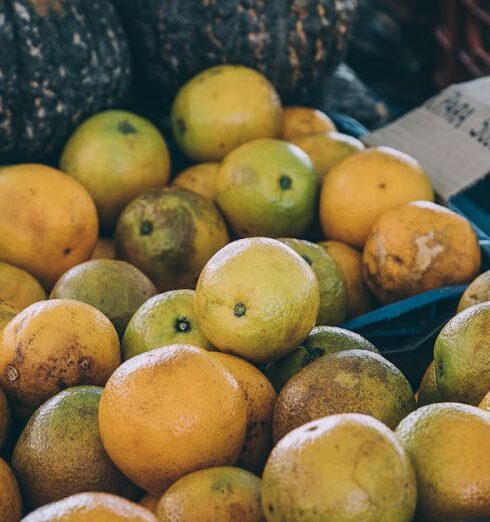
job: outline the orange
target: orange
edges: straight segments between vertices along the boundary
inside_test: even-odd
[[[317,243],[336,261],[343,273],[345,279],[347,292],[347,318],[354,318],[370,311],[376,307],[376,302],[365,284],[362,271],[362,256],[358,251],[346,244],[335,241],[326,241]]]
[[[392,429],[409,413],[416,408],[415,398],[409,383],[401,372],[392,364],[377,353],[364,350],[355,349],[333,353],[319,358],[292,376],[282,389],[276,402],[273,418],[273,437],[276,442],[292,430],[308,422],[329,415],[344,413],[360,413],[369,415],[381,421]]]
[[[289,141],[300,148],[309,156],[313,163],[318,183],[321,184],[325,176],[330,170],[352,154],[364,149],[365,148],[362,142],[350,136],[334,132],[325,132],[321,133],[298,137]]]
[[[240,237],[266,236],[271,237],[300,237],[308,228],[314,217],[317,190],[314,170],[310,159],[299,147],[279,140],[261,139],[245,143],[227,155],[220,165],[215,184],[215,201],[234,232]]]
[[[288,141],[302,136],[306,136],[318,133],[325,132],[335,131],[336,127],[330,118],[323,112],[312,108],[301,106],[290,106],[284,108],[283,115],[283,120],[282,139]]]
[[[174,100],[171,111],[171,121],[175,138],[179,146],[189,158],[199,161],[217,161],[222,159],[228,152],[242,144],[257,138],[279,137],[282,129],[282,109],[279,97],[275,89],[263,75],[249,68],[237,65],[219,65],[206,70],[195,76],[180,89]]]
[[[380,422],[369,416],[358,414],[340,414],[326,417],[301,426],[284,437],[274,448],[268,461],[262,479],[262,506],[268,522],[299,521],[322,522],[411,522],[416,504],[416,486],[414,472],[407,455],[394,433]]]
[[[241,452],[246,430],[247,405],[243,391],[235,377],[218,361],[202,349],[186,345],[174,345],[143,353],[123,363],[113,374],[107,383],[99,407],[99,422],[103,445],[116,466],[135,483],[153,495],[161,495],[168,485],[189,472],[212,466],[233,464]]]
[[[11,304],[0,299],[0,330],[12,319],[18,314],[21,310],[15,307]]]
[[[383,303],[391,303],[435,288],[466,283],[474,279],[480,268],[481,254],[476,234],[468,220],[446,208],[427,201],[417,201],[403,205],[384,214],[376,224],[368,237],[363,254],[363,264],[365,280],[373,294]]]
[[[0,383],[11,400],[11,405],[24,415],[31,412],[47,399],[67,387],[83,384],[91,384],[103,386],[108,378],[120,363],[120,350],[118,336],[110,321],[98,310],[87,304],[75,301],[59,299],[39,302],[30,306],[18,314],[0,333]]]
[[[95,248],[92,254],[91,259],[115,259],[115,252],[114,241],[111,239],[103,238],[99,238],[95,246]]]
[[[0,301],[7,302],[20,311],[30,305],[38,301],[46,299],[46,293],[38,281],[30,274],[24,270],[6,263],[0,262]]]
[[[21,520],[25,522],[145,522],[157,522],[156,518],[150,511],[145,508],[118,496],[106,493],[98,493],[88,492],[74,495],[39,508]]]
[[[139,504],[149,510],[153,513],[155,513],[158,502],[161,499],[157,496],[154,496],[149,494],[146,494],[139,502]]]
[[[255,363],[271,362],[288,354],[307,336],[315,324],[318,315],[320,299],[319,285],[315,274],[307,262],[290,247],[279,241],[267,238],[249,238],[233,242],[222,249],[207,263],[200,276],[196,290],[196,314],[203,333],[218,350],[236,355]]]
[[[219,166],[219,163],[202,163],[188,168],[181,172],[172,182],[172,186],[176,186],[190,190],[212,200],[214,197],[215,190],[214,185]]]
[[[469,307],[481,303],[490,301],[490,270],[478,276],[468,287],[463,294],[458,305],[457,311],[460,312]]]
[[[260,479],[251,473],[242,469],[230,467],[215,467],[194,472],[178,480],[165,492],[158,504],[156,512],[159,522],[264,522],[260,501]]]
[[[385,212],[410,201],[419,200],[433,201],[434,195],[429,179],[418,163],[412,157],[390,148],[380,147],[359,152],[350,156],[334,168],[325,176],[320,199],[320,219],[323,230],[327,238],[343,242],[356,247],[362,247],[375,223]]]
[[[20,492],[17,482],[14,475],[9,467],[4,460],[0,458],[0,520],[3,522],[19,522],[22,514],[22,506]]]
[[[263,373],[251,364],[244,360],[234,356],[213,351],[212,356],[225,365],[234,376],[242,387],[247,401],[247,430],[243,448],[236,465],[256,473],[261,473],[263,467],[272,447],[272,415],[277,395],[272,385]]]
[[[428,520],[436,522],[445,522],[451,520],[488,519],[490,515],[490,419],[490,414],[475,407],[454,403],[443,403],[424,406],[407,416],[396,429],[396,433],[409,455],[415,470],[418,488],[417,520]]]
[[[178,187],[171,187],[148,192],[132,201],[124,210],[118,222],[115,234],[116,252],[118,258],[125,260],[136,266],[150,278],[160,291],[179,289],[194,289],[200,273],[207,261],[221,248],[228,243],[229,237],[225,222],[212,202],[198,194]]]
[[[3,168],[0,172],[0,207],[2,211],[0,215],[0,260],[22,268],[32,274],[46,287],[50,287],[69,268],[89,258],[95,246],[98,233],[98,220],[95,206],[87,191],[77,181],[57,170],[46,166],[34,164],[25,164]]]
[[[487,393],[478,406],[482,409],[489,412],[490,414],[490,392],[488,393]]]
[[[42,505],[62,499],[74,494],[86,491],[99,491],[124,495],[137,493],[137,489],[112,463],[104,449],[100,437],[98,423],[98,409],[102,388],[95,386],[76,386],[67,389],[54,396],[40,406],[29,419],[16,444],[12,458],[12,467],[21,487],[25,507],[33,509]]]
[[[417,405],[422,406],[443,401],[440,393],[437,386],[435,370],[434,361],[432,361],[426,370],[422,379],[419,389],[417,393]]]
[[[89,118],[78,127],[68,140],[62,153],[59,168],[79,181],[91,195],[97,207],[102,230],[112,231],[122,210],[131,200],[150,189],[165,185],[168,181],[170,169],[170,158],[164,138],[152,123],[141,117],[126,111],[108,110],[97,114]]]

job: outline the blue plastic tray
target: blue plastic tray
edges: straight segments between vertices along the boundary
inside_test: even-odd
[[[357,332],[369,340],[404,373],[416,390],[424,373],[433,357],[433,348],[435,339],[443,326],[455,313],[459,300],[467,285],[459,285],[429,291],[393,304],[387,305],[342,324],[344,328]],[[478,234],[483,257],[482,271],[490,269],[490,176],[449,200],[448,206],[463,215],[472,222]],[[368,132],[366,128],[351,118],[334,113],[330,115],[340,132],[359,138]]]

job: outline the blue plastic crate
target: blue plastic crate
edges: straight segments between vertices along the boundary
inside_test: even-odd
[[[404,373],[416,390],[424,373],[432,359],[435,339],[446,322],[455,314],[459,300],[468,285],[459,285],[429,291],[393,304],[387,305],[342,324],[342,327],[359,333],[375,344],[385,357],[391,361]],[[482,271],[490,269],[490,175],[448,201],[448,206],[464,216],[472,222],[479,236],[483,259]],[[358,138],[369,132],[363,126],[351,118],[335,113],[330,115],[340,131]]]

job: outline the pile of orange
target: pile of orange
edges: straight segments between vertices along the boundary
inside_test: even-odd
[[[452,521],[490,516],[490,273],[480,274],[481,257],[476,235],[469,221],[435,202],[429,178],[415,159],[388,147],[366,149],[360,141],[337,132],[334,123],[322,112],[306,107],[283,107],[274,87],[261,74],[245,67],[222,65],[195,76],[177,93],[171,112],[174,140],[192,163],[183,172],[172,172],[166,142],[160,131],[146,119],[125,111],[106,111],[90,117],[69,138],[56,168],[35,164],[10,165],[0,170],[0,518],[1,522],[109,522],[358,521],[369,522]],[[457,311],[436,339],[433,358],[416,395],[402,373],[366,339],[337,325],[374,309],[435,288],[471,282]]]

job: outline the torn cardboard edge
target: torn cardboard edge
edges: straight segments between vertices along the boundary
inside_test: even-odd
[[[423,105],[388,125],[363,137],[362,141],[370,146],[387,146],[395,148],[412,156],[417,159],[429,176],[436,192],[445,201],[490,175],[490,76],[464,83],[453,85],[427,101]]]

